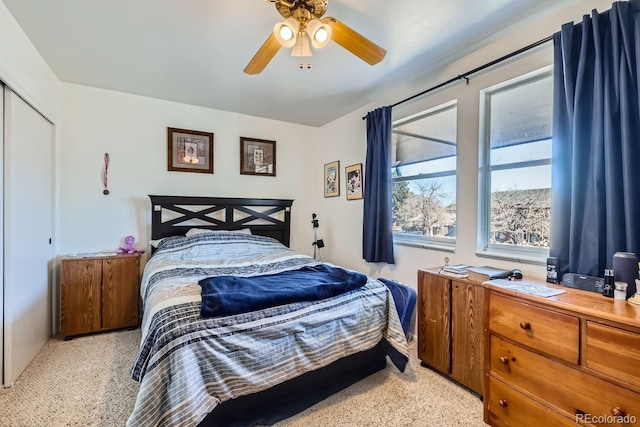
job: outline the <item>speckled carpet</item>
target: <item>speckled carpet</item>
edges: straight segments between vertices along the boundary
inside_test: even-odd
[[[134,404],[138,384],[129,377],[129,369],[137,351],[140,338],[140,330],[112,332],[80,337],[66,342],[56,338],[51,339],[10,389],[0,390],[0,426],[14,427],[99,426],[104,427],[123,426]],[[482,421],[482,402],[474,395],[430,370],[419,366],[414,343],[411,347],[411,360],[404,373],[399,373],[389,362],[387,368],[334,395],[301,413],[278,424],[279,427],[364,426],[413,426],[417,427],[464,426],[486,426]]]

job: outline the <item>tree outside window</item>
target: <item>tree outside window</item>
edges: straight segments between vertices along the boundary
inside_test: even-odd
[[[419,242],[455,243],[456,229],[456,134],[457,110],[455,102],[451,102],[394,123],[392,132],[393,137],[392,202],[393,227],[394,235],[398,241]]]
[[[553,81],[550,69],[521,77],[485,90],[481,94],[484,104],[484,123],[486,139],[481,147],[480,157],[484,163],[480,175],[481,188],[479,205],[483,208],[479,227],[483,234],[484,246],[480,250],[496,249],[509,251],[522,250],[542,254],[548,252],[550,232],[551,190],[551,148],[553,93]]]

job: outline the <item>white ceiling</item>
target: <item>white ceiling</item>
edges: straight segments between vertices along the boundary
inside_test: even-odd
[[[243,69],[271,32],[274,24],[283,20],[272,3],[260,0],[2,0],[57,76],[62,81],[302,124],[320,126],[375,100],[396,81],[407,79],[442,61],[455,59],[493,40],[509,27],[525,19],[537,19],[579,0],[331,0],[325,16],[333,16],[387,50],[386,59],[374,66],[370,66],[333,42],[313,53],[311,69],[298,69],[299,59],[289,55],[288,49],[281,49],[261,74],[252,76],[244,74]]]

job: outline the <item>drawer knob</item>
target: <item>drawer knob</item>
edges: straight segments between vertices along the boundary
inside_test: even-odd
[[[500,363],[505,364],[505,365],[509,363],[509,359],[507,357],[503,356],[499,358]]]
[[[526,321],[522,321],[520,324],[520,327],[525,330],[527,330],[531,329],[531,327],[530,323]]]
[[[498,402],[499,406],[505,408],[503,407],[507,407],[507,401],[504,399],[500,399]]]
[[[626,414],[624,410],[623,411],[620,407],[616,407],[611,409],[611,414],[616,417],[624,417]]]

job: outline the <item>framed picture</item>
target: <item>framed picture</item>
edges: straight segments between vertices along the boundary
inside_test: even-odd
[[[339,196],[340,192],[339,191],[340,185],[339,181],[340,175],[340,168],[339,161],[335,161],[324,165],[324,197],[332,197]]]
[[[363,190],[362,163],[358,163],[345,168],[346,190],[346,194],[347,200],[354,200],[363,198]]]
[[[248,175],[276,176],[276,142],[272,141],[245,137],[240,137],[240,173]]]
[[[187,172],[214,173],[214,133],[174,128],[168,127],[168,171],[174,171]]]

